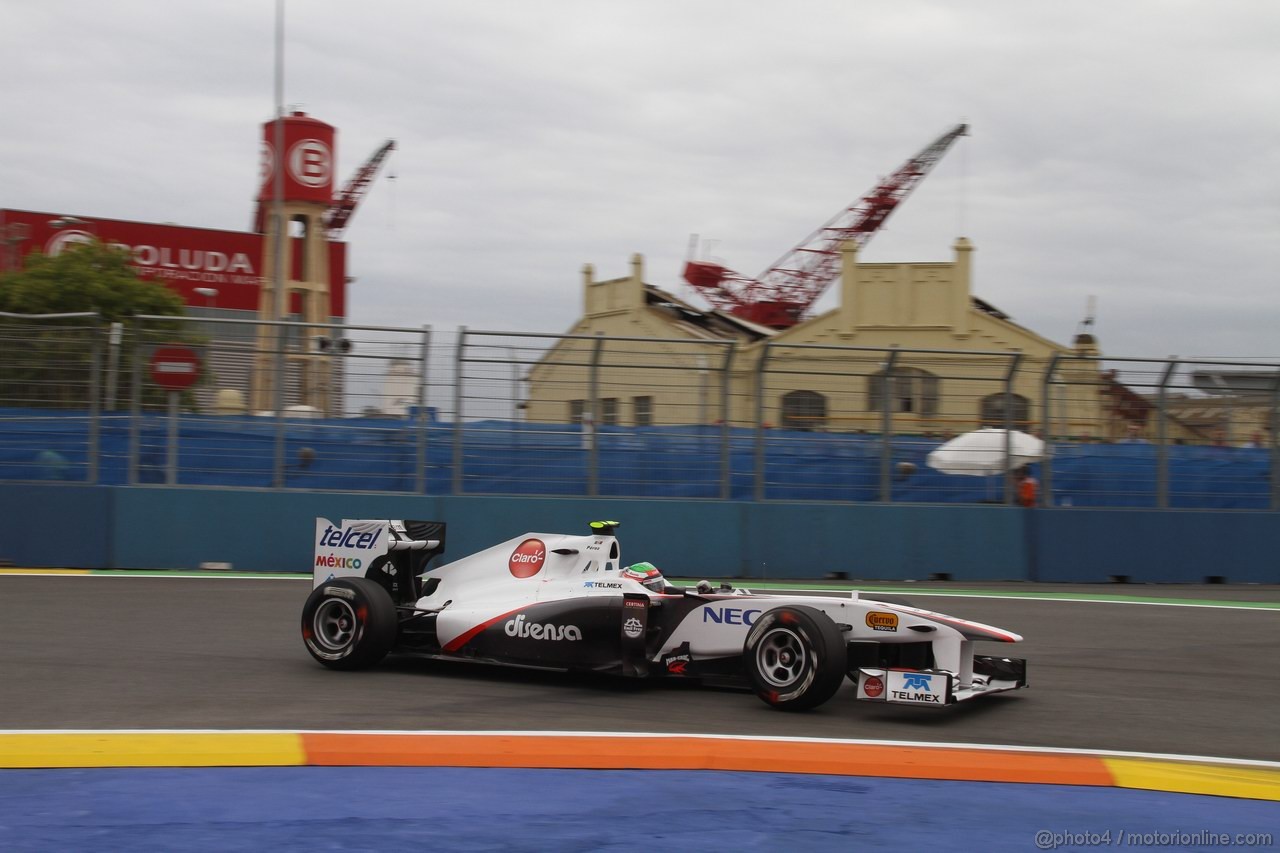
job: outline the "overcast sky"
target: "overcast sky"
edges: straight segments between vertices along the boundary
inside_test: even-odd
[[[285,101],[337,126],[340,184],[388,137],[399,146],[349,226],[350,322],[560,332],[581,315],[580,267],[592,262],[600,279],[624,276],[633,251],[646,256],[646,281],[696,301],[679,278],[691,232],[714,241],[716,258],[753,276],[950,126],[965,120],[973,135],[959,142],[865,249],[867,261],[946,261],[960,233],[976,244],[974,292],[1046,337],[1067,343],[1095,295],[1099,339],[1107,355],[1280,356],[1280,3],[1251,0],[1080,2],[712,2],[652,0],[473,2],[290,0],[286,4]],[[258,172],[260,124],[273,116],[274,4],[266,0],[208,2],[0,0],[0,207],[240,230],[250,225]]]

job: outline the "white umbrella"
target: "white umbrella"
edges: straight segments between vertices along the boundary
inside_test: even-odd
[[[1007,439],[1005,429],[985,428],[958,436],[935,449],[926,458],[928,466],[944,473],[977,476],[997,475],[1043,459],[1045,454],[1045,445],[1041,439],[1020,431],[1008,431]]]

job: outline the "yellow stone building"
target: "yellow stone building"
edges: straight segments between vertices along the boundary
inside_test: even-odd
[[[772,427],[835,432],[881,432],[888,399],[891,430],[896,433],[940,436],[1005,423],[1006,401],[1016,428],[1066,437],[1104,440],[1108,435],[1096,345],[1091,335],[1078,335],[1074,346],[1058,344],[1020,325],[972,292],[973,246],[960,237],[949,262],[864,264],[851,243],[844,249],[838,306],[786,330],[772,330],[720,312],[699,309],[643,281],[643,259],[636,254],[628,277],[597,281],[590,265],[583,273],[583,314],[560,342],[530,371],[525,418],[538,423],[592,422],[623,425],[708,424],[727,418],[733,426],[755,426],[759,420]],[[1049,429],[1044,426],[1045,373],[1056,355],[1055,381],[1050,384]],[[1006,377],[1012,377],[1011,396],[1006,396]]]

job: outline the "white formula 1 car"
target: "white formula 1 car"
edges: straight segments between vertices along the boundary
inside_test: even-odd
[[[808,710],[833,697],[846,676],[856,685],[858,700],[938,706],[1026,686],[1026,660],[973,654],[975,641],[1019,642],[1017,633],[877,598],[760,594],[705,582],[685,589],[643,582],[621,564],[615,522],[593,522],[591,535],[528,533],[432,570],[425,565],[444,550],[445,526],[442,522],[360,520],[338,523],[316,519],[313,589],[303,608],[301,626],[305,647],[318,662],[335,669],[366,669],[392,651],[526,667],[600,672],[632,677],[680,677],[748,685],[764,701],[777,709]]]

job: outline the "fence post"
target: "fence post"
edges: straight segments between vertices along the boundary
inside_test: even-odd
[[[463,494],[463,398],[463,363],[467,330],[467,326],[460,326],[455,351],[454,414],[452,484],[451,493],[455,495]]]
[[[1039,501],[1040,506],[1053,506],[1052,491],[1053,454],[1054,446],[1051,442],[1053,436],[1051,402],[1051,382],[1061,356],[1059,352],[1054,351],[1042,381],[1042,434],[1046,451],[1041,464],[1042,484]]]
[[[588,496],[597,497],[599,492],[599,429],[598,416],[600,412],[599,393],[599,367],[604,342],[603,333],[598,333],[593,345],[592,354],[589,370],[588,409],[590,416],[590,429],[588,451]],[[583,427],[587,429],[588,425],[584,419]]]
[[[880,497],[880,502],[892,502],[892,444],[891,435],[893,424],[891,391],[892,393],[892,375],[899,352],[895,347],[890,349],[881,375],[881,401],[882,405],[881,420]]]
[[[1004,502],[1006,506],[1014,504],[1014,476],[1012,468],[1013,390],[1013,380],[1022,359],[1022,353],[1011,354],[1011,358],[1004,382],[1004,465]]]
[[[415,469],[415,493],[426,494],[427,430],[428,425],[427,402],[428,365],[431,326],[422,326],[420,368],[417,398],[418,418],[416,442]]]
[[[1157,396],[1158,418],[1157,447],[1157,507],[1166,510],[1169,506],[1169,472],[1166,400],[1168,383],[1178,365],[1178,360],[1174,356],[1169,362],[1161,378]]]
[[[91,340],[89,407],[90,420],[87,453],[87,464],[86,479],[89,484],[96,484],[98,479],[101,435],[101,382],[100,375],[102,358],[101,357],[102,329],[99,318],[95,318]]]
[[[142,329],[143,321],[135,319],[132,324],[134,346],[130,404],[129,485],[138,485],[141,448],[141,386],[143,339]]]
[[[721,499],[728,500],[732,495],[732,466],[730,416],[730,392],[731,370],[736,352],[736,341],[731,340],[726,347],[721,386]]]
[[[755,475],[755,499],[760,502],[766,499],[766,460],[764,430],[765,394],[764,378],[766,371],[766,365],[771,353],[772,344],[766,340],[763,345],[756,369],[756,418]]]
[[[273,399],[275,407],[275,430],[272,477],[273,487],[279,489],[285,487],[285,437],[286,433],[285,414],[287,364],[286,349],[288,327],[282,324],[275,327],[277,333],[274,337],[276,349],[273,367],[275,388]],[[276,278],[276,288],[282,287],[281,278]],[[282,239],[277,231],[277,242]]]
[[[1280,510],[1280,373],[1278,373],[1273,389],[1269,428],[1270,436],[1270,469],[1271,491],[1271,510]]]

